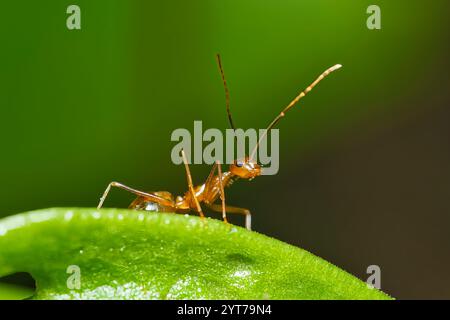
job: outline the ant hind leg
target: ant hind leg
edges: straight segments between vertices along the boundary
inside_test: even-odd
[[[173,206],[173,204],[169,201],[168,200],[153,194],[148,193],[137,190],[129,187],[125,185],[114,181],[110,183],[109,184],[103,194],[97,207],[97,210],[101,208],[112,187],[116,187],[127,191],[142,197],[149,199],[162,205],[169,206]]]

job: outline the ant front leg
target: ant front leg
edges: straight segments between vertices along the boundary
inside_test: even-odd
[[[248,230],[251,230],[251,214],[250,210],[243,208],[225,205],[225,211],[229,213],[234,213],[238,214],[245,215],[245,225]],[[223,206],[218,204],[208,204],[207,206],[212,210],[216,212],[222,212],[223,208]]]
[[[220,162],[216,161],[213,166],[209,174],[205,183],[206,188],[207,187],[210,186],[211,183],[214,177],[214,174],[218,165],[218,163]]]
[[[196,206],[196,209],[202,219],[205,217],[199,202],[196,196],[192,180],[192,178],[189,167],[188,163],[184,150],[181,150],[181,152],[186,171],[187,179],[189,190],[194,201]]]
[[[218,172],[219,185],[220,189],[220,197],[222,204],[222,213],[223,221],[226,223],[228,223],[226,215],[225,193],[224,190],[221,165],[219,161],[217,159],[216,164]]]
[[[116,182],[111,182],[107,187],[103,194],[97,207],[97,210],[101,208],[104,202],[112,187],[116,187],[127,191],[137,195],[153,201],[166,206],[173,206],[173,204],[165,199],[156,195],[140,191],[129,187],[120,183]]]

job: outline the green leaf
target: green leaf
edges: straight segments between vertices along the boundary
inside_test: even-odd
[[[195,216],[112,209],[101,209],[56,208],[21,214],[0,220],[0,276],[18,272],[29,272],[37,282],[36,299],[264,299],[391,299],[379,290],[368,288],[366,284],[346,272],[306,251],[257,233],[211,219],[202,220]],[[72,283],[78,273],[67,273],[69,265],[79,269],[80,289],[74,288]]]
[[[18,285],[16,285],[5,283],[0,283],[0,300],[12,300],[25,299],[33,295],[33,290],[30,288]]]

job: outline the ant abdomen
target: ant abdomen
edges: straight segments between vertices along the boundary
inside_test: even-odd
[[[142,196],[138,196],[130,205],[129,208],[135,210],[142,210],[156,212],[173,212],[173,206],[166,206],[164,205]],[[153,192],[152,194],[168,200],[173,203],[173,197],[171,193],[166,191],[159,192]]]

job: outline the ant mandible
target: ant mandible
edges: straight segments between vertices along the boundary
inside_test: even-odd
[[[251,214],[248,209],[226,205],[224,189],[232,184],[235,180],[240,179],[250,180],[261,175],[261,166],[253,159],[261,142],[272,128],[284,117],[286,112],[290,109],[323,79],[332,72],[340,68],[341,64],[336,64],[325,71],[311,84],[294,98],[269,125],[266,131],[261,136],[251,154],[243,159],[234,161],[229,167],[229,171],[223,172],[219,161],[215,162],[209,175],[204,183],[194,187],[187,159],[183,149],[181,153],[185,167],[188,187],[190,189],[182,196],[174,197],[171,193],[166,191],[150,192],[145,192],[134,189],[118,182],[111,182],[107,187],[101,198],[97,208],[101,208],[109,192],[112,187],[117,187],[137,195],[137,198],[130,204],[129,208],[137,210],[142,210],[158,212],[187,213],[191,211],[197,212],[201,218],[205,217],[201,205],[202,203],[211,210],[222,214],[223,221],[227,223],[227,213],[233,213],[245,215],[245,224],[247,229],[251,230]],[[229,92],[222,65],[220,55],[217,53],[217,61],[225,91],[226,101],[226,107],[229,123],[232,129],[235,130],[234,124],[231,115],[229,101]],[[214,204],[219,197],[222,204]]]

